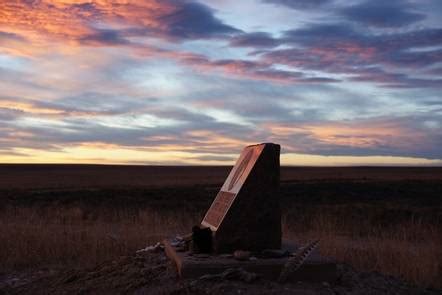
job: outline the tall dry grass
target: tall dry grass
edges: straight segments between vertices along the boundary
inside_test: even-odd
[[[55,206],[42,208],[10,208],[0,211],[0,271],[18,270],[26,268],[80,266],[92,266],[119,256],[130,254],[139,249],[155,243],[165,237],[189,232],[192,226],[201,220],[201,212],[186,212],[182,210],[172,210],[147,208],[133,209],[112,208],[94,209]],[[283,232],[285,237],[303,243],[320,238],[320,250],[324,255],[336,258],[339,261],[346,262],[361,270],[373,270],[401,277],[414,284],[441,288],[442,284],[439,279],[442,275],[442,234],[438,226],[425,223],[418,219],[412,219],[387,227],[372,227],[363,221],[351,222],[335,214],[327,214],[320,210],[315,213],[298,214],[297,219],[289,218],[287,213],[283,215]]]
[[[442,233],[439,226],[422,222],[418,219],[413,219],[386,227],[377,227],[361,228],[362,223],[356,222],[350,225],[347,221],[341,222],[340,216],[323,214],[318,214],[312,217],[310,224],[306,228],[303,224],[289,223],[283,217],[283,230],[285,237],[304,243],[320,238],[320,251],[323,255],[335,258],[339,261],[347,263],[363,271],[378,271],[384,274],[392,275],[403,278],[407,281],[420,286],[442,288],[442,246]]]
[[[47,266],[92,266],[107,260],[123,255],[131,254],[136,250],[155,243],[168,236],[187,232],[200,217],[180,211],[164,210],[160,211],[148,208],[137,210],[98,209],[90,210],[77,207],[67,208],[40,208],[10,208],[0,213],[0,271],[7,271],[13,269],[17,269]]]

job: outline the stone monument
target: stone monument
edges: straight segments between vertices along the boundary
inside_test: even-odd
[[[264,143],[245,147],[240,156],[204,217],[200,225],[193,227],[191,236],[175,238],[171,240],[165,239],[163,243],[166,254],[175,264],[180,278],[196,278],[208,274],[220,274],[227,270],[240,269],[253,273],[272,280],[278,279],[282,282],[286,280],[328,282],[336,279],[336,264],[329,259],[321,257],[315,249],[317,241],[306,247],[300,247],[289,241],[281,242],[281,211],[279,201],[280,161],[280,146],[272,143]],[[235,255],[235,253],[249,254],[241,256]]]
[[[213,249],[215,253],[228,253],[239,249],[251,251],[258,251],[266,249],[281,249],[281,214],[278,194],[280,177],[280,146],[272,143],[264,143],[245,147],[235,165],[231,171],[201,223],[201,227],[209,227],[213,232]]]

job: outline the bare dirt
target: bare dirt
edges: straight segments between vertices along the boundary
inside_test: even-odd
[[[251,282],[243,282],[239,278],[217,279],[212,280],[203,278],[182,280],[178,279],[175,270],[163,253],[146,253],[136,254],[107,262],[91,269],[44,270],[0,276],[0,289],[3,294],[440,294],[437,290],[425,289],[412,286],[396,278],[389,276],[385,276],[375,272],[357,272],[349,266],[342,264],[338,265],[338,278],[336,282],[330,283],[314,283],[290,282],[282,284],[258,278]]]

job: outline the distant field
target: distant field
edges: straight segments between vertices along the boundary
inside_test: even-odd
[[[189,232],[192,226],[199,223],[227,175],[232,167],[109,166],[101,165],[0,165],[0,268],[0,272],[20,271],[28,269],[78,267],[93,266],[122,255],[129,254],[166,236]],[[441,288],[442,260],[442,168],[355,167],[339,168],[282,167],[280,195],[284,236],[302,243],[321,238],[320,252],[363,270],[374,270],[401,277],[415,284]]]
[[[123,187],[140,187],[163,186],[190,185],[222,184],[232,167],[224,166],[213,167],[207,166],[134,166],[112,165],[49,165],[41,164],[37,165],[19,164],[0,164],[0,189],[58,188]],[[415,168],[410,167],[287,167],[281,167],[281,182],[329,180],[374,180],[383,181],[406,180],[442,180],[442,167]]]

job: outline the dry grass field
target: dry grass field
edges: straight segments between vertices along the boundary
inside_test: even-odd
[[[52,165],[0,165],[0,273],[30,269],[93,266],[152,244],[164,237],[189,232],[193,224],[198,224],[231,167],[171,167]],[[281,173],[281,199],[283,211],[283,229],[285,237],[303,242],[319,238],[321,253],[348,263],[362,270],[374,270],[399,277],[417,285],[441,288],[442,262],[442,168],[370,168],[366,167],[338,168],[283,167]]]

